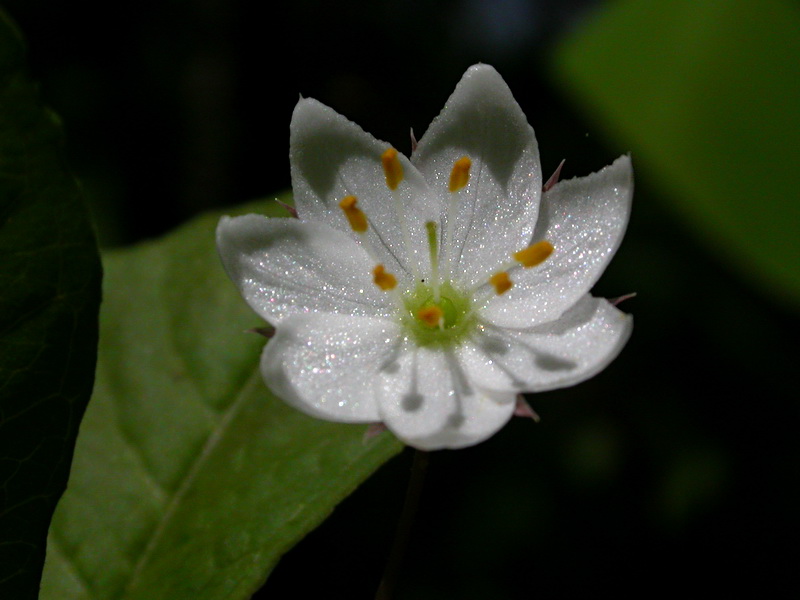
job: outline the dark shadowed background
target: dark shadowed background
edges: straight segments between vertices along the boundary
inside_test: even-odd
[[[489,62],[504,76],[537,134],[546,177],[565,158],[564,178],[587,174],[631,151],[637,177],[633,216],[625,242],[594,294],[611,297],[638,292],[621,307],[635,315],[634,337],[609,369],[581,386],[528,398],[543,419],[539,425],[518,419],[488,442],[467,450],[434,453],[420,515],[404,569],[401,598],[465,598],[591,597],[600,590],[649,596],[653,589],[679,593],[799,589],[796,562],[789,551],[797,542],[800,500],[797,385],[798,335],[797,262],[766,277],[753,249],[797,231],[797,162],[779,149],[787,137],[797,146],[797,118],[780,125],[786,96],[756,95],[778,120],[749,138],[741,121],[728,116],[761,110],[748,94],[720,96],[713,77],[688,94],[634,97],[649,85],[632,70],[625,95],[642,116],[626,122],[631,112],[602,86],[619,74],[597,71],[596,85],[569,65],[588,35],[602,48],[603,17],[615,10],[620,31],[638,30],[638,44],[608,52],[621,66],[628,57],[660,56],[663,72],[643,71],[650,78],[690,79],[709,54],[727,46],[698,44],[706,31],[737,31],[734,12],[725,21],[684,11],[687,22],[671,31],[686,54],[653,51],[664,33],[656,21],[635,26],[631,2],[488,0],[332,3],[298,0],[276,7],[245,0],[144,0],[132,6],[46,0],[7,0],[3,4],[28,38],[31,70],[41,82],[43,98],[64,120],[71,164],[85,186],[104,247],[128,244],[165,233],[201,211],[273,196],[289,187],[288,124],[299,94],[316,98],[408,153],[410,127],[421,136],[469,64]],[[406,453],[390,462],[282,560],[257,597],[368,598],[377,585],[401,507],[411,456]],[[748,188],[758,230],[733,242],[714,227],[733,221],[725,208],[733,200],[715,178],[726,177]],[[766,156],[775,173],[753,188],[735,159],[705,150],[708,136],[757,160]],[[729,120],[691,128],[678,139],[655,137],[686,126],[675,121],[696,105]],[[663,182],[685,172],[688,189],[707,172],[711,175],[698,200],[706,211],[684,209],[685,194]],[[764,62],[740,67],[794,78],[798,55],[783,56],[776,64],[763,44]],[[791,16],[787,40],[798,20],[796,3],[770,2]],[[699,154],[673,157],[650,149],[683,146]],[[724,53],[717,56],[711,74],[725,73]],[[690,173],[682,161],[709,161]],[[796,250],[788,247],[776,260],[792,261]],[[786,195],[770,192],[784,176]],[[661,130],[652,126],[659,114],[667,125]]]

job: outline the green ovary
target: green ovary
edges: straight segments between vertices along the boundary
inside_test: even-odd
[[[408,333],[419,346],[450,346],[455,345],[467,337],[474,328],[476,321],[474,314],[471,314],[471,298],[453,287],[450,283],[445,283],[440,286],[438,303],[436,302],[433,288],[424,284],[419,284],[414,290],[403,297],[405,311],[402,317],[401,322]],[[431,306],[437,306],[442,312],[443,327],[432,326],[417,317],[420,311]]]

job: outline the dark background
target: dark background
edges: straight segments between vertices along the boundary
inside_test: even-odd
[[[651,596],[655,590],[691,596],[732,592],[779,598],[797,590],[798,484],[797,317],[782,302],[780,306],[696,242],[653,183],[638,175],[633,217],[625,243],[594,293],[607,296],[638,292],[622,306],[636,317],[634,336],[617,361],[589,383],[529,398],[543,419],[540,425],[518,419],[488,442],[459,452],[434,452],[422,507],[402,577],[401,598],[465,598],[592,597],[600,591]],[[566,157],[564,177],[588,174],[629,150],[600,137],[562,94],[547,66],[553,43],[603,3],[549,0],[334,3],[297,0],[275,9],[262,2],[211,0],[142,1],[134,5],[53,0],[16,0],[3,3],[29,40],[31,66],[46,100],[65,121],[70,159],[92,203],[102,244],[108,248],[160,235],[201,211],[272,196],[289,187],[288,123],[299,94],[317,98],[407,152],[410,126],[420,137],[470,63],[492,63],[504,76],[537,133],[546,176]],[[377,585],[401,506],[411,457],[408,451],[385,466],[283,560],[257,597],[369,598]]]

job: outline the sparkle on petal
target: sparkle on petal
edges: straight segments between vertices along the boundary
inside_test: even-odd
[[[414,138],[411,160],[314,99],[300,99],[290,126],[290,158],[296,219],[269,219],[255,215],[221,219],[216,240],[224,267],[246,301],[270,326],[253,330],[273,334],[261,356],[261,372],[267,385],[290,405],[319,419],[369,425],[367,437],[386,429],[406,443],[421,449],[458,448],[480,443],[498,431],[513,415],[539,419],[520,395],[574,385],[598,373],[621,351],[631,331],[632,319],[613,304],[588,294],[620,244],[627,223],[633,186],[631,160],[625,155],[606,168],[583,178],[559,181],[561,165],[543,185],[536,136],[500,75],[489,65],[475,65],[466,72],[442,112],[418,142]]]

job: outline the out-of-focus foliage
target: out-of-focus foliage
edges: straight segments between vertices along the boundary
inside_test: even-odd
[[[197,599],[247,598],[257,589],[281,555],[330,513],[336,504],[402,446],[391,436],[364,441],[364,427],[332,424],[307,417],[272,396],[262,382],[257,362],[265,339],[245,330],[262,325],[221,270],[213,236],[219,214],[203,216],[160,240],[107,254],[96,388],[81,429],[68,490],[58,508],[51,527],[42,598]],[[273,204],[271,213],[286,213]],[[251,213],[265,206],[248,206]]]
[[[50,518],[66,483],[81,416],[91,393],[95,365],[101,270],[96,245],[81,190],[64,163],[62,132],[57,118],[39,100],[37,87],[26,74],[24,42],[16,28],[0,10],[0,597],[17,600],[36,599],[45,555],[45,542]]]
[[[562,43],[553,67],[557,77],[598,128],[632,151],[637,169],[658,185],[661,196],[677,211],[700,239],[756,286],[781,303],[800,309],[800,142],[800,4],[786,0],[677,1],[623,0],[613,3]]]
[[[593,292],[611,297],[635,290],[640,295],[620,306],[634,315],[636,327],[629,345],[606,371],[580,386],[528,398],[543,418],[539,425],[516,419],[494,438],[472,449],[433,454],[420,514],[403,571],[399,598],[521,599],[535,597],[589,597],[604,589],[635,596],[656,588],[667,594],[797,595],[796,560],[787,550],[800,534],[800,483],[792,466],[800,461],[796,375],[800,329],[783,273],[747,265],[785,233],[786,224],[772,219],[755,242],[751,231],[720,252],[733,217],[722,213],[709,221],[710,200],[686,206],[698,193],[717,193],[702,177],[727,167],[728,186],[757,169],[740,169],[737,151],[787,177],[797,165],[766,150],[713,148],[726,159],[687,167],[684,155],[652,147],[666,143],[716,144],[702,129],[688,131],[679,108],[696,102],[719,130],[717,113],[738,115],[722,136],[766,137],[746,106],[753,94],[714,95],[690,85],[702,73],[714,90],[729,86],[729,55],[742,59],[742,90],[789,67],[787,54],[753,80],[744,74],[777,44],[786,44],[793,5],[774,2],[605,2],[594,0],[465,0],[398,3],[298,1],[279,6],[251,0],[145,0],[130,7],[44,0],[5,0],[31,42],[31,62],[47,99],[65,119],[72,162],[99,214],[103,238],[118,243],[160,234],[209,206],[239,203],[289,186],[288,123],[299,93],[321,100],[396,147],[407,151],[409,126],[420,136],[468,65],[481,61],[494,65],[510,85],[535,130],[547,174],[565,157],[565,178],[598,169],[623,152],[632,151],[636,180],[633,217],[621,249]],[[408,474],[407,455],[390,461],[337,507],[333,514],[281,559],[256,598],[302,596],[369,597],[373,594],[390,545]],[[560,41],[566,34],[569,45],[608,55],[602,65],[590,52],[580,57],[604,73],[651,57],[654,68],[615,79],[627,95],[654,91],[658,77],[678,81],[618,117],[577,66],[572,84]],[[787,15],[760,49],[750,43],[772,13]],[[771,91],[754,103],[753,116],[785,103]],[[729,11],[684,31],[675,21],[681,14],[690,22],[714,10]],[[772,200],[758,191],[776,186],[765,178],[752,193],[749,210]],[[661,108],[679,123],[681,136],[670,135],[671,123],[647,111]],[[735,14],[752,10],[753,32]],[[661,56],[668,49],[684,59],[671,64]],[[788,125],[775,133],[798,138]],[[776,84],[794,86],[799,79],[786,77]],[[638,43],[618,46],[635,34]]]

